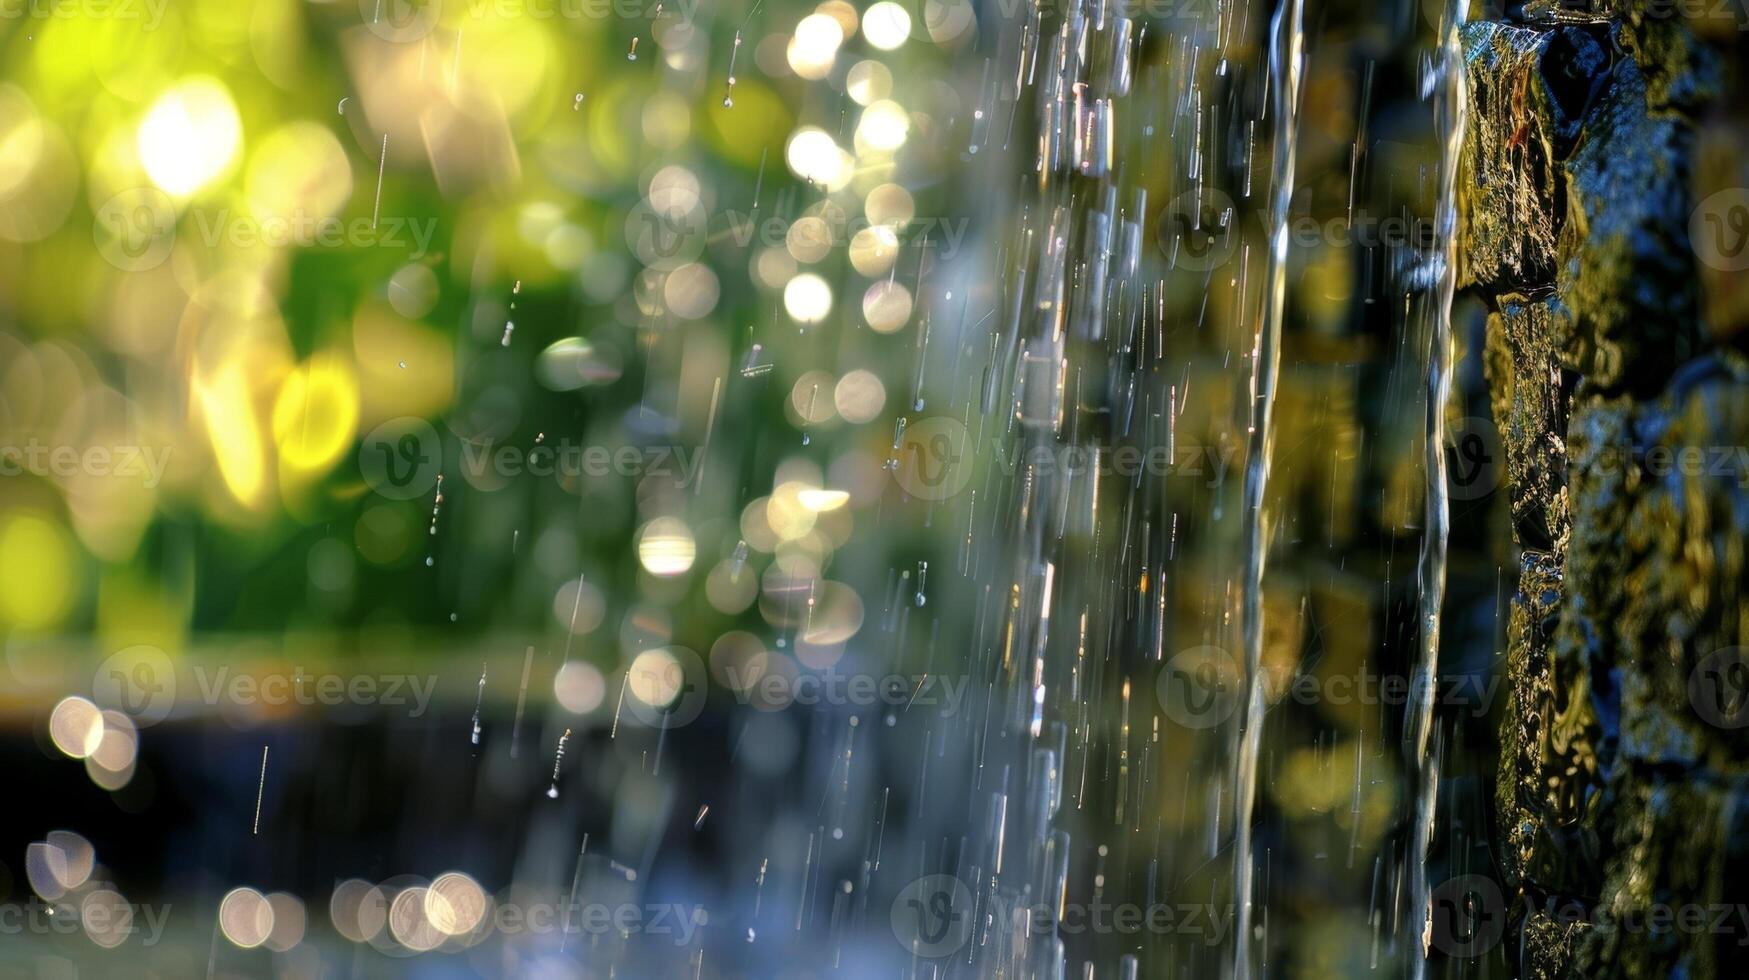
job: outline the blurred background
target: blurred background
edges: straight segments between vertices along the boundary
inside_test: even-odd
[[[1270,60],[1275,4],[1240,1],[704,0],[21,0],[0,12],[0,751],[15,795],[0,822],[0,976],[1230,976],[1238,946],[1270,977],[1396,976],[1427,951],[1444,975],[1503,975],[1503,951],[1404,916],[1417,761],[1407,727],[1421,626],[1428,353],[1442,274],[1439,4],[1318,2],[1278,31],[1306,55],[1286,138]],[[1480,311],[1460,300],[1450,319],[1458,366],[1443,417],[1453,475],[1434,748],[1442,759],[1430,882],[1487,872],[1503,617],[1516,575],[1480,365]],[[1242,943],[1233,888],[1249,514],[1242,498],[1268,283],[1279,270],[1285,294],[1262,548],[1266,724],[1256,765],[1254,914]],[[1286,225],[1267,216],[1287,143],[1298,157]]]

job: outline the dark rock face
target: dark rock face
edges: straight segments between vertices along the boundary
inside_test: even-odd
[[[1749,655],[1736,652],[1749,623],[1743,571],[1749,519],[1749,443],[1749,364],[1733,353],[1709,351],[1689,222],[1695,206],[1690,174],[1700,116],[1720,95],[1719,64],[1679,18],[1649,16],[1641,3],[1527,3],[1520,21],[1470,24],[1464,38],[1472,114],[1463,159],[1462,281],[1489,300],[1487,375],[1506,453],[1514,533],[1523,558],[1508,631],[1508,701],[1496,799],[1503,870],[1517,894],[1512,926],[1517,972],[1525,977],[1709,977],[1749,975],[1749,929],[1735,905],[1746,897],[1749,743]]]

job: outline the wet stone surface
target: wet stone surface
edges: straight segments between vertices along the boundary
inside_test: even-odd
[[[1749,444],[1749,367],[1736,353],[1710,350],[1687,223],[1695,205],[1691,176],[1698,123],[1721,92],[1718,59],[1677,20],[1647,16],[1637,5],[1531,3],[1516,21],[1471,24],[1464,36],[1472,116],[1463,157],[1462,282],[1490,304],[1485,366],[1506,455],[1514,533],[1523,557],[1505,651],[1509,689],[1495,810],[1502,866],[1516,892],[1511,924],[1518,976],[1536,977],[1742,976],[1746,967],[1744,924],[1708,914],[1743,900],[1743,775],[1749,767],[1749,737],[1738,724],[1744,690],[1730,679],[1746,671],[1734,654],[1749,616],[1743,592],[1749,497],[1730,448]],[[1648,917],[1663,906],[1673,910],[1673,925],[1648,928]]]

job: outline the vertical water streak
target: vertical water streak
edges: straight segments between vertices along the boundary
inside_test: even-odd
[[[1425,466],[1427,479],[1425,524],[1419,570],[1421,642],[1415,680],[1421,695],[1411,699],[1409,724],[1415,769],[1415,810],[1409,863],[1410,885],[1408,900],[1417,934],[1423,938],[1420,955],[1410,956],[1412,979],[1419,980],[1425,973],[1429,894],[1426,862],[1433,831],[1438,792],[1438,758],[1429,749],[1435,717],[1441,610],[1445,591],[1449,525],[1444,416],[1452,381],[1452,338],[1451,315],[1456,279],[1456,173],[1466,126],[1467,92],[1459,35],[1467,10],[1467,0],[1452,0],[1442,23],[1443,84],[1434,103],[1441,138],[1440,185],[1436,215],[1439,274],[1433,298],[1427,376]]]
[[[1272,21],[1270,59],[1270,88],[1274,101],[1274,137],[1268,271],[1254,365],[1249,444],[1243,488],[1245,515],[1243,542],[1245,561],[1242,622],[1247,688],[1235,777],[1234,895],[1236,916],[1234,935],[1234,976],[1239,980],[1250,977],[1251,904],[1254,875],[1251,832],[1265,702],[1262,669],[1262,589],[1267,543],[1263,509],[1273,437],[1272,423],[1284,308],[1289,237],[1288,219],[1293,195],[1298,116],[1303,65],[1303,0],[1283,0]]]

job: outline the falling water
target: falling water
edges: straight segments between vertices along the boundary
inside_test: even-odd
[[[553,766],[551,782],[546,795],[553,800],[559,797],[558,785],[561,773],[566,746],[572,734],[572,730],[567,727],[557,742]]]
[[[1419,655],[1414,681],[1421,696],[1411,698],[1409,727],[1413,747],[1415,810],[1408,864],[1410,883],[1407,900],[1415,935],[1422,935],[1430,916],[1427,856],[1433,834],[1438,795],[1439,763],[1437,747],[1431,744],[1435,717],[1441,610],[1445,595],[1447,550],[1450,522],[1446,467],[1444,415],[1452,386],[1452,309],[1457,274],[1456,185],[1459,157],[1467,122],[1466,82],[1459,36],[1469,5],[1463,0],[1452,0],[1442,24],[1441,43],[1443,85],[1434,101],[1443,143],[1437,209],[1437,284],[1433,298],[1426,381],[1425,494],[1425,527],[1420,558]],[[1418,955],[1411,955],[1412,975],[1418,980],[1425,973],[1426,938]]]
[[[470,744],[474,746],[479,746],[482,732],[481,709],[483,704],[489,664],[483,663],[481,672],[477,687],[476,702],[471,723]]]
[[[862,716],[831,705],[732,705],[713,647],[706,725],[652,724],[628,668],[617,679],[600,667],[621,653],[599,607],[620,604],[624,577],[565,559],[572,529],[545,531],[527,511],[481,538],[473,532],[525,487],[465,493],[446,509],[439,474],[423,541],[429,567],[440,539],[448,553],[485,539],[502,554],[501,530],[512,526],[509,579],[561,578],[535,604],[562,643],[516,643],[481,668],[469,733],[471,765],[536,799],[546,793],[522,860],[566,872],[572,898],[590,893],[576,839],[541,836],[579,814],[607,821],[599,796],[613,793],[611,833],[595,838],[625,880],[664,880],[684,858],[664,821],[711,847],[768,819],[772,833],[720,859],[733,893],[721,920],[750,957],[804,943],[854,951],[859,931],[889,929],[887,902],[906,882],[940,874],[964,886],[977,908],[974,931],[951,959],[912,958],[910,976],[1120,977],[1271,973],[1270,875],[1290,863],[1255,828],[1281,768],[1273,754],[1304,754],[1322,779],[1339,761],[1353,765],[1353,792],[1337,793],[1349,821],[1334,860],[1356,862],[1365,778],[1382,783],[1378,728],[1369,721],[1350,745],[1278,737],[1265,755],[1264,582],[1272,542],[1322,538],[1264,503],[1301,477],[1284,461],[1295,435],[1295,335],[1280,391],[1301,102],[1307,87],[1304,0],[1227,0],[1169,25],[1126,17],[1116,0],[1035,0],[959,71],[965,115],[935,114],[964,192],[949,205],[979,211],[983,241],[950,256],[923,240],[865,279],[904,287],[915,304],[889,400],[852,430],[838,378],[797,380],[810,341],[829,328],[756,330],[723,307],[722,343],[675,374],[651,343],[647,390],[686,388],[675,417],[703,418],[702,470],[684,495],[640,483],[637,505],[695,518],[691,536],[646,531],[639,602],[620,626],[632,662],[696,635],[702,618],[758,643],[761,661],[821,673],[811,656],[912,669],[904,695]],[[1426,532],[1420,545],[1417,680],[1432,679],[1438,661],[1448,527],[1442,410],[1451,389],[1455,158],[1465,128],[1453,22],[1444,33],[1437,250],[1407,280],[1426,301]],[[1385,941],[1420,933],[1441,762],[1431,698],[1412,699],[1405,764],[1413,784],[1413,838],[1374,906],[1407,903]],[[1234,919],[1217,940],[1079,936],[1065,919],[1070,903],[1227,901]],[[1186,638],[1223,652],[1236,643],[1243,677],[1237,726],[1224,715],[1206,733],[1173,716],[1160,683]],[[1246,442],[1240,487],[1224,458],[1195,497],[1153,473],[1110,475],[1114,454],[1141,446],[1174,461],[1200,437]],[[537,356],[552,325],[540,279],[529,279],[539,317],[517,310],[515,282],[492,366]],[[877,504],[831,516],[846,495],[828,465],[855,438],[854,462],[878,473]],[[778,472],[748,409],[780,385],[799,434],[785,436]],[[770,29],[749,30],[741,105],[729,118],[756,122],[770,96],[755,55]],[[838,193],[800,173],[764,204],[783,220]],[[775,742],[799,743],[785,781],[769,794],[744,792]],[[1272,155],[1263,225],[1268,250],[1253,249],[1252,163],[1266,141]],[[759,602],[718,618],[685,615],[689,573],[712,602],[750,592]],[[1151,252],[1146,229],[1168,226],[1156,196],[1193,202],[1186,231]],[[584,498],[575,537],[605,540],[617,513]],[[652,32],[639,76],[674,71],[665,24]],[[777,546],[841,549],[834,581]],[[766,167],[740,185],[711,188],[713,198],[746,201],[755,220]],[[1361,190],[1364,133],[1342,174],[1352,222]],[[963,683],[967,701],[952,715],[928,710],[943,678]],[[537,751],[516,767],[525,719],[533,747],[557,737],[547,788]],[[725,773],[695,772],[701,742],[727,742]],[[461,581],[488,580],[489,559],[444,562]],[[733,106],[741,30],[729,50],[721,105]],[[881,365],[838,336],[833,365]],[[857,110],[823,102],[797,113],[834,124]],[[819,530],[774,542],[777,514]],[[1198,251],[1225,235],[1237,246],[1229,262]],[[1250,53],[1271,7],[1266,65]],[[622,828],[623,813],[649,819],[651,840]],[[607,390],[588,391],[588,415],[608,405]],[[637,968],[590,946],[620,976]],[[792,507],[782,488],[817,483]],[[856,623],[844,634],[845,593],[852,593]],[[627,424],[659,415],[654,395]],[[472,395],[458,394],[458,422],[468,421]],[[702,974],[703,949],[686,952],[690,970]],[[595,718],[566,696],[596,699]],[[574,789],[559,788],[571,752]],[[266,747],[255,802],[261,819]]]
[[[1253,372],[1251,429],[1244,488],[1244,538],[1245,572],[1242,619],[1247,685],[1235,779],[1234,893],[1235,897],[1234,976],[1242,980],[1250,975],[1252,896],[1255,874],[1251,824],[1255,802],[1258,763],[1265,712],[1262,588],[1268,542],[1264,508],[1273,438],[1273,414],[1286,286],[1289,211],[1293,196],[1301,80],[1303,69],[1303,0],[1290,0],[1277,11],[1271,31],[1270,72],[1275,127],[1270,214],[1269,276],[1258,334]]]

